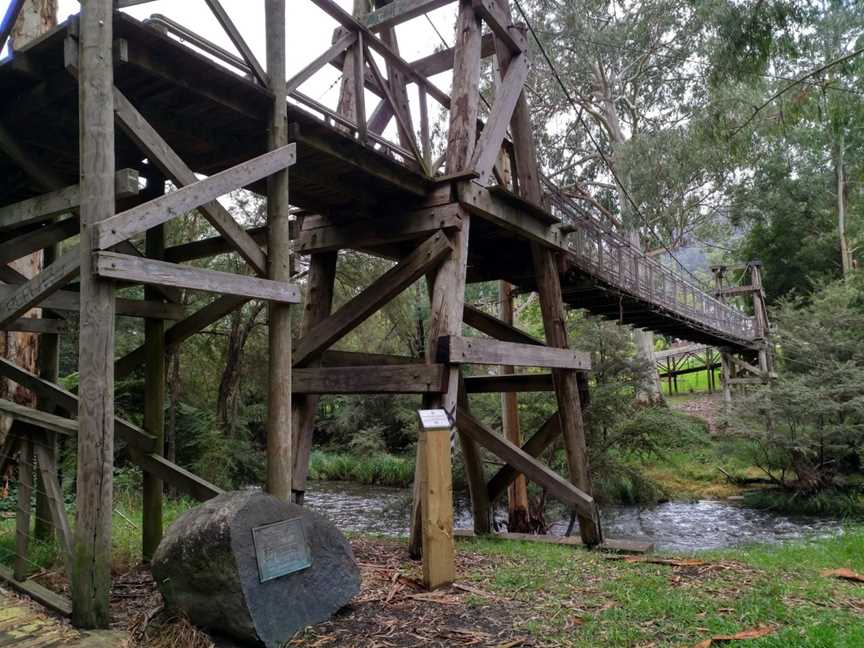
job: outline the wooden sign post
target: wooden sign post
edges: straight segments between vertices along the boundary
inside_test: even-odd
[[[423,568],[424,583],[430,590],[452,583],[455,579],[455,552],[453,534],[453,504],[450,439],[452,425],[445,409],[418,410],[420,422],[417,457],[425,463],[420,473],[423,549],[424,553]]]

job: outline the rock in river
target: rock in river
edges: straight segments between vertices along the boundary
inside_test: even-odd
[[[304,627],[327,620],[360,591],[360,576],[350,544],[331,522],[305,508],[287,503],[259,491],[243,491],[222,494],[185,513],[169,529],[158,549],[152,563],[153,575],[169,609],[185,613],[195,625],[248,642],[271,647],[279,646]]]

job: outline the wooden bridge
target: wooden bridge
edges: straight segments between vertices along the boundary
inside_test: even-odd
[[[80,311],[81,390],[78,399],[47,379],[0,362],[0,374],[37,392],[40,408],[78,417],[79,475],[76,531],[58,529],[78,568],[70,567],[76,623],[104,625],[107,573],[105,512],[110,513],[114,426],[132,446],[131,457],[145,472],[145,556],[161,535],[161,479],[202,500],[220,491],[161,457],[165,353],[251,299],[271,300],[267,490],[302,503],[319,393],[422,393],[425,406],[454,414],[469,480],[476,533],[490,531],[490,504],[521,472],[578,512],[582,542],[591,547],[603,541],[589,476],[581,407],[587,395],[588,354],[570,349],[565,322],[566,306],[701,344],[752,354],[762,346],[762,331],[750,317],[710,295],[628,243],[628,237],[577,197],[568,196],[540,176],[523,86],[528,75],[526,30],[512,21],[508,0],[458,0],[457,45],[409,63],[398,54],[395,26],[454,0],[381,0],[366,18],[351,16],[332,0],[309,0],[333,20],[334,35],[296,76],[286,79],[285,0],[267,0],[268,65],[258,62],[218,0],[206,0],[239,52],[227,52],[165,16],[143,23],[115,11],[111,0],[82,0],[82,15],[18,51],[0,66],[0,175],[0,328],[41,333],[47,345],[68,327],[64,312]],[[454,578],[449,430],[420,433],[411,550],[423,554],[426,580],[431,587]],[[425,358],[330,351],[330,347],[424,275],[432,304]],[[554,390],[559,411],[523,445],[490,429],[471,414],[467,393],[535,389]],[[546,340],[537,340],[489,313],[464,305],[466,283],[502,280],[540,296]],[[395,261],[391,269],[334,312],[333,291],[337,253],[349,248]],[[144,364],[147,407],[142,430],[113,417],[113,382]],[[38,412],[6,407],[18,425],[0,452],[0,466],[28,444],[63,427]],[[268,228],[245,229],[215,199],[243,187],[268,197]],[[214,229],[213,236],[165,248],[164,223],[196,208]],[[523,375],[502,376],[486,387],[459,376],[462,364],[546,367],[550,371],[528,386]],[[143,316],[147,326],[146,344],[121,358],[113,356],[113,315]],[[343,71],[339,106],[328,108],[301,92],[304,83],[329,65]],[[292,347],[289,305],[300,300],[290,272],[292,251],[310,258],[301,336]],[[242,256],[254,276],[213,273],[184,263],[228,252]],[[479,109],[480,59],[494,55],[499,73],[495,101],[484,116]],[[535,458],[558,436],[564,436],[571,479],[564,479]],[[444,153],[436,158],[430,118],[432,101],[450,114]],[[7,263],[45,248],[55,260],[32,278]],[[191,314],[179,302],[179,289],[217,293],[211,304]],[[489,479],[484,472],[481,445],[508,464]],[[116,299],[115,287],[145,284],[145,300]],[[453,89],[443,92],[428,77],[453,69]],[[58,244],[79,234],[81,243],[55,258]],[[40,450],[43,475],[51,473],[53,459]],[[37,305],[46,309],[41,317],[23,317]],[[484,335],[465,337],[463,323]],[[166,179],[179,189],[165,194]]]

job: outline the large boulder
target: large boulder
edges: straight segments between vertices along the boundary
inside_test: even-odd
[[[279,646],[304,627],[327,620],[360,591],[360,576],[350,544],[331,522],[305,508],[287,503],[259,491],[227,492],[183,514],[171,527],[160,544],[152,563],[153,575],[169,609],[185,613],[194,624],[245,642],[272,647]]]

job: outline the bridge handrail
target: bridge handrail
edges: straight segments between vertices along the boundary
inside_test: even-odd
[[[614,286],[618,286],[650,302],[664,307],[703,326],[711,328],[740,339],[754,340],[756,331],[754,318],[716,299],[694,284],[650,257],[613,229],[608,220],[582,207],[572,198],[564,195],[555,184],[544,178],[547,205],[555,216],[559,216],[569,231],[567,240],[573,253],[583,265],[589,266],[594,274]]]

